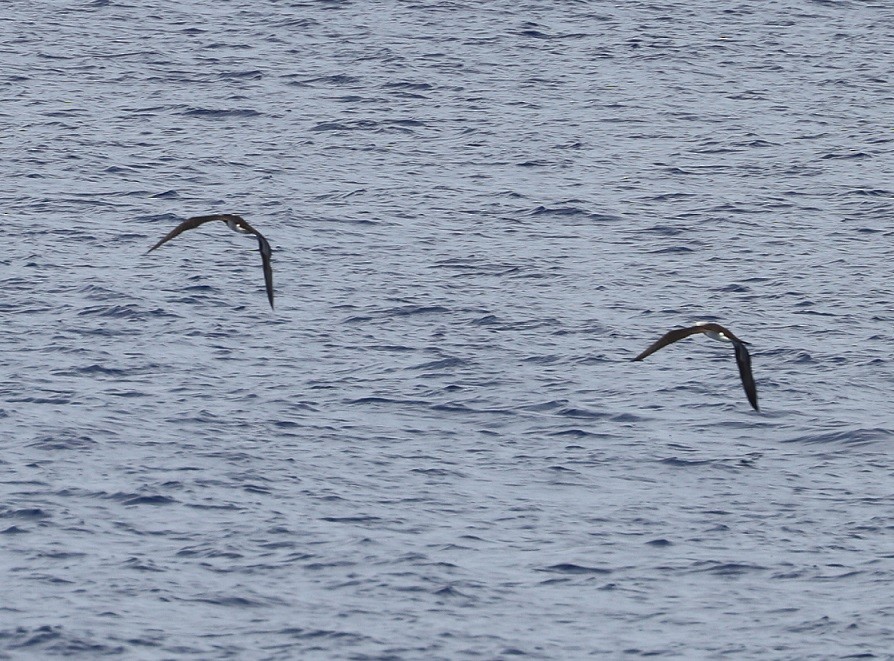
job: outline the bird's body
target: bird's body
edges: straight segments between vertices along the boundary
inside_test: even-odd
[[[193,217],[182,222],[146,252],[151,252],[183,232],[200,226],[205,223],[217,220],[224,222],[232,230],[244,234],[251,234],[257,237],[262,260],[262,264],[267,295],[272,309],[274,305],[274,298],[271,259],[272,251],[265,237],[240,216],[233,214],[214,214],[210,215]]]
[[[750,357],[745,342],[737,337],[727,329],[718,324],[710,322],[700,322],[693,326],[685,328],[671,330],[633,359],[635,361],[641,361],[651,354],[668,345],[695,334],[702,333],[715,340],[733,343],[737,365],[745,392],[751,405],[755,410],[759,410],[758,406],[756,386],[752,375]]]

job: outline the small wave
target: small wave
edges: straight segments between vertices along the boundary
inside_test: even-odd
[[[863,151],[851,151],[849,152],[838,152],[826,154],[820,158],[824,160],[844,160],[868,158],[871,156]]]
[[[81,450],[98,444],[93,438],[87,435],[79,435],[65,432],[57,435],[49,435],[36,438],[29,446],[48,451],[73,450]]]
[[[239,108],[231,109],[191,108],[184,111],[182,114],[195,117],[208,118],[215,119],[220,118],[243,117],[256,117],[264,114],[256,110]]]
[[[570,574],[589,574],[606,575],[612,573],[612,570],[598,567],[586,566],[573,563],[560,563],[539,569],[539,571],[555,573]]]
[[[451,357],[447,358],[423,363],[405,368],[407,370],[436,370],[462,366],[467,364],[468,362],[459,358]]]
[[[4,511],[0,511],[0,518],[14,518],[30,520],[38,520],[51,518],[51,515],[46,511],[39,508],[24,508],[20,509],[7,509]]]
[[[122,499],[123,504],[128,506],[135,505],[167,505],[177,502],[175,499],[159,495],[153,495],[145,496],[140,495]]]
[[[95,642],[87,638],[69,633],[62,626],[54,625],[45,625],[36,628],[20,627],[10,630],[0,631],[0,639],[5,639],[7,646],[11,649],[29,650],[29,655],[39,650],[48,656],[88,658],[99,658],[105,656],[125,654],[126,648],[120,645],[108,645]]]
[[[558,217],[577,217],[584,218],[591,221],[606,222],[619,220],[619,216],[603,213],[593,212],[581,207],[572,205],[551,207],[541,205],[534,208],[530,213],[533,217],[542,215]]]
[[[717,574],[723,576],[736,576],[752,572],[763,572],[769,568],[761,565],[746,563],[736,563],[734,562],[724,563],[712,561],[707,562],[699,562],[692,568],[692,572]]]
[[[607,413],[599,411],[596,411],[579,408],[570,407],[559,410],[559,415],[566,417],[600,420],[609,417]]]
[[[894,434],[891,430],[882,428],[871,428],[869,429],[859,429],[845,430],[815,434],[803,435],[783,440],[784,443],[823,444],[832,444],[861,445],[879,442],[889,442]]]
[[[674,246],[672,247],[664,248],[651,251],[650,250],[651,254],[677,254],[690,253],[694,252],[694,249],[687,246]]]
[[[426,405],[429,403],[423,400],[401,399],[396,399],[374,396],[369,396],[346,401],[347,404],[388,404],[411,405],[417,406],[420,405]]]

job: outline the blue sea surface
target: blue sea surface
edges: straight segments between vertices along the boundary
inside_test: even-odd
[[[894,658],[894,461],[894,287],[894,4],[868,1],[688,2],[251,1],[21,0],[0,9],[0,217],[4,225],[0,283],[0,658],[284,659]],[[636,363],[629,360],[668,330],[703,320],[722,323],[749,344],[761,411],[748,406],[730,346],[696,335]],[[215,221],[184,233],[149,255],[145,251],[185,218],[210,213],[241,213],[272,244],[276,309],[267,304],[257,242]]]

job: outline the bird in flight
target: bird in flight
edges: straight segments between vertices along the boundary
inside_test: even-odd
[[[744,390],[752,407],[758,412],[757,392],[752,373],[750,357],[744,341],[738,338],[731,332],[719,324],[708,322],[700,322],[691,327],[671,330],[633,359],[633,361],[640,361],[655,352],[664,347],[694,334],[703,333],[715,340],[729,342],[733,344],[737,364]]]
[[[270,305],[274,308],[273,275],[272,277],[271,256],[272,252],[269,244],[265,237],[240,216],[233,214],[214,214],[202,216],[192,217],[182,222],[147,251],[147,254],[185,231],[198,227],[203,224],[212,221],[224,221],[231,230],[244,234],[251,234],[257,237],[261,256],[267,294]]]

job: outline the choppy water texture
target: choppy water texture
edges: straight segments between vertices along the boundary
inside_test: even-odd
[[[751,658],[892,657],[892,389],[894,7],[882,2],[248,2],[101,2],[10,2],[0,22],[2,173],[0,440],[0,657],[107,656],[131,658],[580,658],[588,655]],[[762,411],[750,410],[729,347],[696,336],[635,364],[628,360],[672,326],[717,320],[750,343]],[[215,223],[185,234],[148,256],[147,249],[186,216],[217,212],[243,213],[273,244],[277,310],[267,306],[256,242]]]

